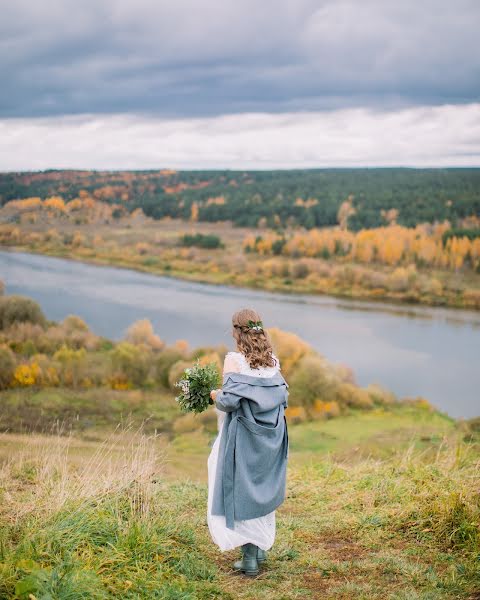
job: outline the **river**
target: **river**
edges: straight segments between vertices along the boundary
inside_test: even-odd
[[[98,266],[74,261],[20,252],[0,251],[0,279],[4,281],[7,294],[24,294],[38,301],[49,319],[60,320],[70,313],[83,318],[94,332],[116,340],[123,337],[128,326],[138,319],[149,318],[157,334],[169,344],[180,338],[187,340],[193,347],[223,343],[233,350],[230,321],[232,313],[239,308],[252,306],[261,314],[266,327],[275,326],[297,334],[330,360],[348,365],[353,368],[358,384],[379,383],[402,397],[423,396],[443,411],[454,417],[470,417],[480,415],[480,313],[461,310],[343,300],[325,296],[293,295],[195,283],[173,278],[156,276],[122,268]]]

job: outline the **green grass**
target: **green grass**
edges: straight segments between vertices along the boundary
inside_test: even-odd
[[[110,429],[122,421],[145,422],[146,431],[170,431],[173,422],[179,415],[178,407],[171,392],[166,390],[114,390],[107,388],[95,388],[83,390],[74,390],[66,388],[17,388],[0,392],[0,401],[2,409],[0,416],[0,431],[21,432],[80,431]]]
[[[171,442],[161,443],[163,435],[147,437],[130,429],[110,436],[105,443],[57,436],[0,436],[0,448],[12,441],[0,472],[0,598],[75,599],[85,598],[240,599],[288,600],[299,599],[388,599],[397,600],[476,598],[480,590],[480,548],[479,443],[463,441],[463,430],[452,420],[416,407],[401,407],[389,413],[373,412],[289,426],[291,441],[286,500],[277,511],[277,534],[267,562],[256,579],[248,579],[232,570],[231,563],[238,557],[239,549],[221,553],[211,540],[206,521],[206,461],[214,435],[206,431],[178,434]]]

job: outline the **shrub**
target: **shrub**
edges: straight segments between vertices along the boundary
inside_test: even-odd
[[[71,314],[65,317],[62,323],[65,331],[69,334],[78,331],[86,332],[90,330],[88,326],[79,316]]]
[[[480,308],[480,290],[468,289],[464,291],[463,295],[464,301],[467,306],[471,306],[475,308]]]
[[[204,366],[213,363],[215,364],[219,373],[221,374],[223,369],[223,356],[227,353],[222,353],[222,357],[215,349],[211,349],[201,348],[194,352],[191,358],[195,360],[198,358],[200,366]]]
[[[154,363],[155,371],[155,378],[158,383],[166,387],[169,385],[169,373],[172,365],[184,359],[183,354],[175,348],[167,348],[159,354]]]
[[[343,382],[335,389],[335,397],[340,406],[347,406],[364,409],[373,407],[373,399],[367,390],[354,385],[350,383]]]
[[[334,400],[333,395],[338,384],[337,376],[328,369],[328,365],[324,359],[317,355],[308,355],[303,357],[296,367],[289,380],[290,388],[289,403],[293,406],[300,406],[311,407],[318,398],[324,401]]]
[[[126,340],[132,344],[137,345],[144,345],[155,350],[161,350],[165,345],[163,341],[155,334],[151,322],[147,319],[143,319],[135,322],[128,329],[126,335]]]
[[[443,290],[443,285],[438,279],[433,277],[428,279],[422,283],[421,290],[424,293],[431,295],[438,296],[442,294]]]
[[[150,368],[150,355],[144,351],[144,349],[129,342],[124,341],[117,344],[110,354],[112,367],[114,371],[124,375],[131,383],[137,386],[144,385],[148,376]]]
[[[287,377],[293,369],[304,356],[313,351],[310,345],[305,342],[294,333],[286,332],[276,328],[268,328],[267,332],[271,340],[274,351],[280,362],[282,371]]]
[[[6,389],[9,385],[11,383],[15,368],[16,363],[14,354],[10,348],[6,344],[2,344],[0,347],[0,389]]]
[[[396,402],[396,398],[395,394],[383,388],[377,384],[370,384],[366,388],[374,404],[383,405],[388,405],[392,404]]]
[[[28,342],[32,343],[37,349],[43,346],[45,342],[45,330],[39,325],[26,322],[15,322],[9,327],[3,330],[1,337],[8,342],[11,348],[16,352],[23,353],[23,349]]]
[[[307,418],[307,414],[304,407],[300,406],[288,406],[285,410],[285,415],[289,423],[299,423],[305,421]]]
[[[319,399],[316,399],[314,403],[312,408],[310,412],[314,418],[329,418],[336,417],[340,415],[340,409],[339,404],[335,401],[326,402]]]
[[[225,345],[221,345],[219,346],[204,346],[195,348],[191,354],[191,358],[195,360],[196,359],[208,355],[216,354],[223,357],[227,353],[228,349]]]
[[[409,281],[408,272],[406,268],[402,267],[398,267],[391,274],[388,278],[388,286],[390,290],[399,292],[406,291],[409,287]]]
[[[0,328],[4,329],[16,322],[28,322],[41,325],[43,328],[46,323],[46,319],[38,303],[27,297],[19,295],[10,295],[0,297]]]
[[[84,348],[78,350],[74,350],[64,345],[53,355],[54,360],[58,361],[61,365],[60,378],[63,384],[69,386],[78,387],[82,382],[86,375],[86,352]]]
[[[220,237],[210,234],[204,234],[199,233],[195,234],[184,234],[180,239],[180,244],[184,246],[194,246],[211,249],[220,248],[224,247]]]
[[[299,260],[300,261],[294,261],[292,265],[290,270],[291,276],[295,279],[302,279],[306,277],[309,273],[309,267],[307,263],[303,261]]]
[[[13,385],[17,385],[19,386],[26,387],[34,385],[40,382],[42,373],[38,363],[33,362],[30,364],[21,364],[16,367],[14,371],[13,378]]]
[[[58,386],[60,382],[58,371],[60,370],[60,365],[57,363],[52,363],[51,359],[44,354],[36,354],[33,358],[38,365],[40,369],[40,381],[39,381],[42,385],[50,387],[54,386]]]
[[[187,367],[191,367],[193,365],[193,361],[179,360],[172,365],[169,371],[168,378],[168,384],[170,389],[176,393],[178,392],[178,388],[175,387],[175,383],[180,380],[181,376],[183,372]]]

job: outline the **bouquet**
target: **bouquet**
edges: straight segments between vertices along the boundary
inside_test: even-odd
[[[181,388],[181,392],[175,399],[178,403],[182,411],[198,413],[205,411],[213,402],[210,397],[210,391],[217,388],[219,384],[219,375],[217,367],[215,363],[211,363],[202,367],[197,360],[193,367],[185,369],[181,378],[174,386]]]

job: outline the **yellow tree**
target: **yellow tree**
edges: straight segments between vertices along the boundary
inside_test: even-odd
[[[347,199],[341,204],[337,213],[337,220],[339,224],[341,229],[348,229],[348,218],[357,212],[353,205],[353,195],[349,195]]]
[[[198,203],[197,202],[193,202],[191,206],[191,212],[190,219],[192,222],[196,222],[198,221],[199,211]]]

